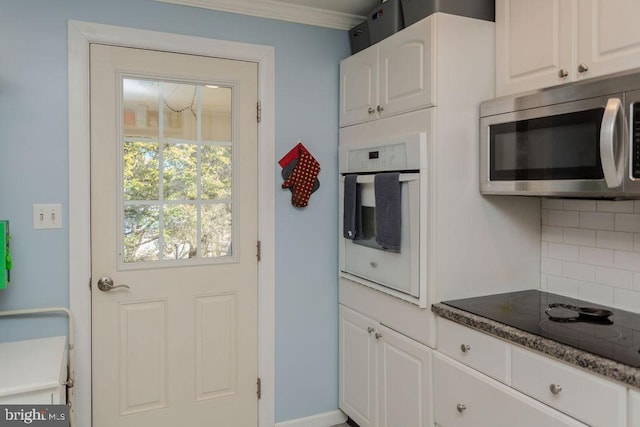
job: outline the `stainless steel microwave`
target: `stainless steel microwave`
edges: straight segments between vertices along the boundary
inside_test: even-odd
[[[483,102],[480,107],[480,190],[482,194],[549,196],[616,199],[621,198],[640,198],[640,70],[607,76]]]

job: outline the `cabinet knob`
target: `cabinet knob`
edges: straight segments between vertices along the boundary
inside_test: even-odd
[[[380,112],[381,112],[385,109],[380,105],[377,106],[377,111]]]
[[[375,333],[375,337],[378,341],[382,336],[382,334],[378,332]]]
[[[552,393],[552,394],[557,395],[562,391],[562,387],[560,385],[556,384],[551,384],[549,387],[549,388]]]
[[[583,73],[588,71],[589,69],[589,68],[586,64],[582,63],[578,65],[578,72]]]
[[[459,413],[463,413],[467,408],[465,404],[459,403],[458,403],[456,407],[456,408]]]
[[[471,348],[471,346],[466,344],[461,344],[460,348],[463,353],[464,353],[468,352]]]
[[[370,114],[374,114],[376,111],[376,109],[372,107],[369,107],[368,109],[368,113]]]
[[[375,328],[371,327],[368,327],[367,330],[369,334],[370,334],[375,331]]]
[[[569,74],[567,70],[563,68],[559,70],[558,75],[561,78],[566,78],[568,75]]]

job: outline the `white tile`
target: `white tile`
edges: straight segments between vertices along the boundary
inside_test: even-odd
[[[549,242],[548,249],[548,254],[549,258],[570,261],[579,261],[579,247],[574,245],[568,245],[566,244]]]
[[[598,266],[613,267],[614,265],[614,251],[610,249],[593,248],[585,247],[579,247],[579,262]]]
[[[604,286],[592,283],[580,282],[578,288],[578,298],[582,300],[588,301],[607,306],[612,306],[614,301],[614,289],[608,286]]]
[[[634,249],[636,252],[640,252],[640,233],[635,233],[634,236]]]
[[[630,200],[628,201],[597,201],[597,211],[602,212],[615,212],[634,213],[634,201]]]
[[[640,292],[633,291],[624,289],[614,289],[614,306],[623,310],[630,311],[636,313],[640,313]]]
[[[577,298],[578,294],[579,281],[578,280],[555,276],[548,276],[547,284],[547,288],[548,292],[555,293],[561,295]]]
[[[614,230],[614,213],[592,212],[579,212],[579,227],[584,228],[590,229],[609,230]]]
[[[567,278],[574,279],[582,281],[591,282],[595,282],[595,266],[587,264],[584,264],[567,261],[563,261],[562,264],[562,276]]]
[[[614,267],[637,272],[640,272],[640,253],[636,252],[620,251],[615,251],[615,260]]]
[[[565,227],[579,227],[579,212],[575,211],[553,210],[548,210],[547,223],[542,225],[558,226]]]
[[[549,242],[554,242],[563,243],[563,227],[557,227],[553,226],[543,225],[541,228],[541,240]]]
[[[640,200],[636,200],[635,203],[635,211],[636,213],[640,213]]]
[[[541,258],[541,272],[546,274],[550,274],[560,276],[562,275],[562,261],[555,259],[545,258]]]
[[[555,199],[543,198],[542,201],[541,205],[543,209],[554,209],[559,210],[563,209],[564,204],[564,200],[562,199]]]
[[[640,214],[633,214],[615,213],[615,231],[636,232],[640,232]]]
[[[569,199],[564,200],[564,209],[567,210],[591,211],[595,211],[597,206],[595,200],[589,200]]]
[[[548,225],[549,221],[549,212],[551,212],[547,209],[541,209],[541,224],[544,225]]]
[[[621,250],[632,251],[634,247],[633,234],[624,232],[615,232],[599,230],[598,229],[596,237],[596,246],[600,248],[604,248]]]
[[[548,289],[547,284],[548,280],[548,276],[545,274],[541,274],[540,289],[542,290],[546,290]]]
[[[572,244],[582,246],[587,246],[596,247],[596,230],[592,230],[577,228],[567,228],[563,228],[563,242],[568,244]]]
[[[633,288],[633,272],[625,270],[605,267],[596,267],[596,283],[613,287],[630,289]]]

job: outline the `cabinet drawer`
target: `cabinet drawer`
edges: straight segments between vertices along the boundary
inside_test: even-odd
[[[509,349],[509,344],[483,333],[442,318],[437,318],[437,350],[447,355],[502,382],[506,382],[508,369]]]
[[[472,369],[466,367],[436,352],[434,358],[434,424],[439,427],[494,427],[498,426],[537,427],[585,426],[584,424],[514,390]]]
[[[512,370],[511,375],[512,387],[580,420],[595,427],[626,427],[626,388],[622,386],[566,365],[562,363],[514,346],[512,350]]]

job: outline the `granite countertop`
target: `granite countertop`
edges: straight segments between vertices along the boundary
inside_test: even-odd
[[[505,340],[517,344],[603,376],[609,379],[621,382],[640,389],[640,369],[620,363],[611,360],[531,333],[494,321],[482,316],[477,315],[440,303],[431,306],[431,311],[437,315],[447,319]]]

